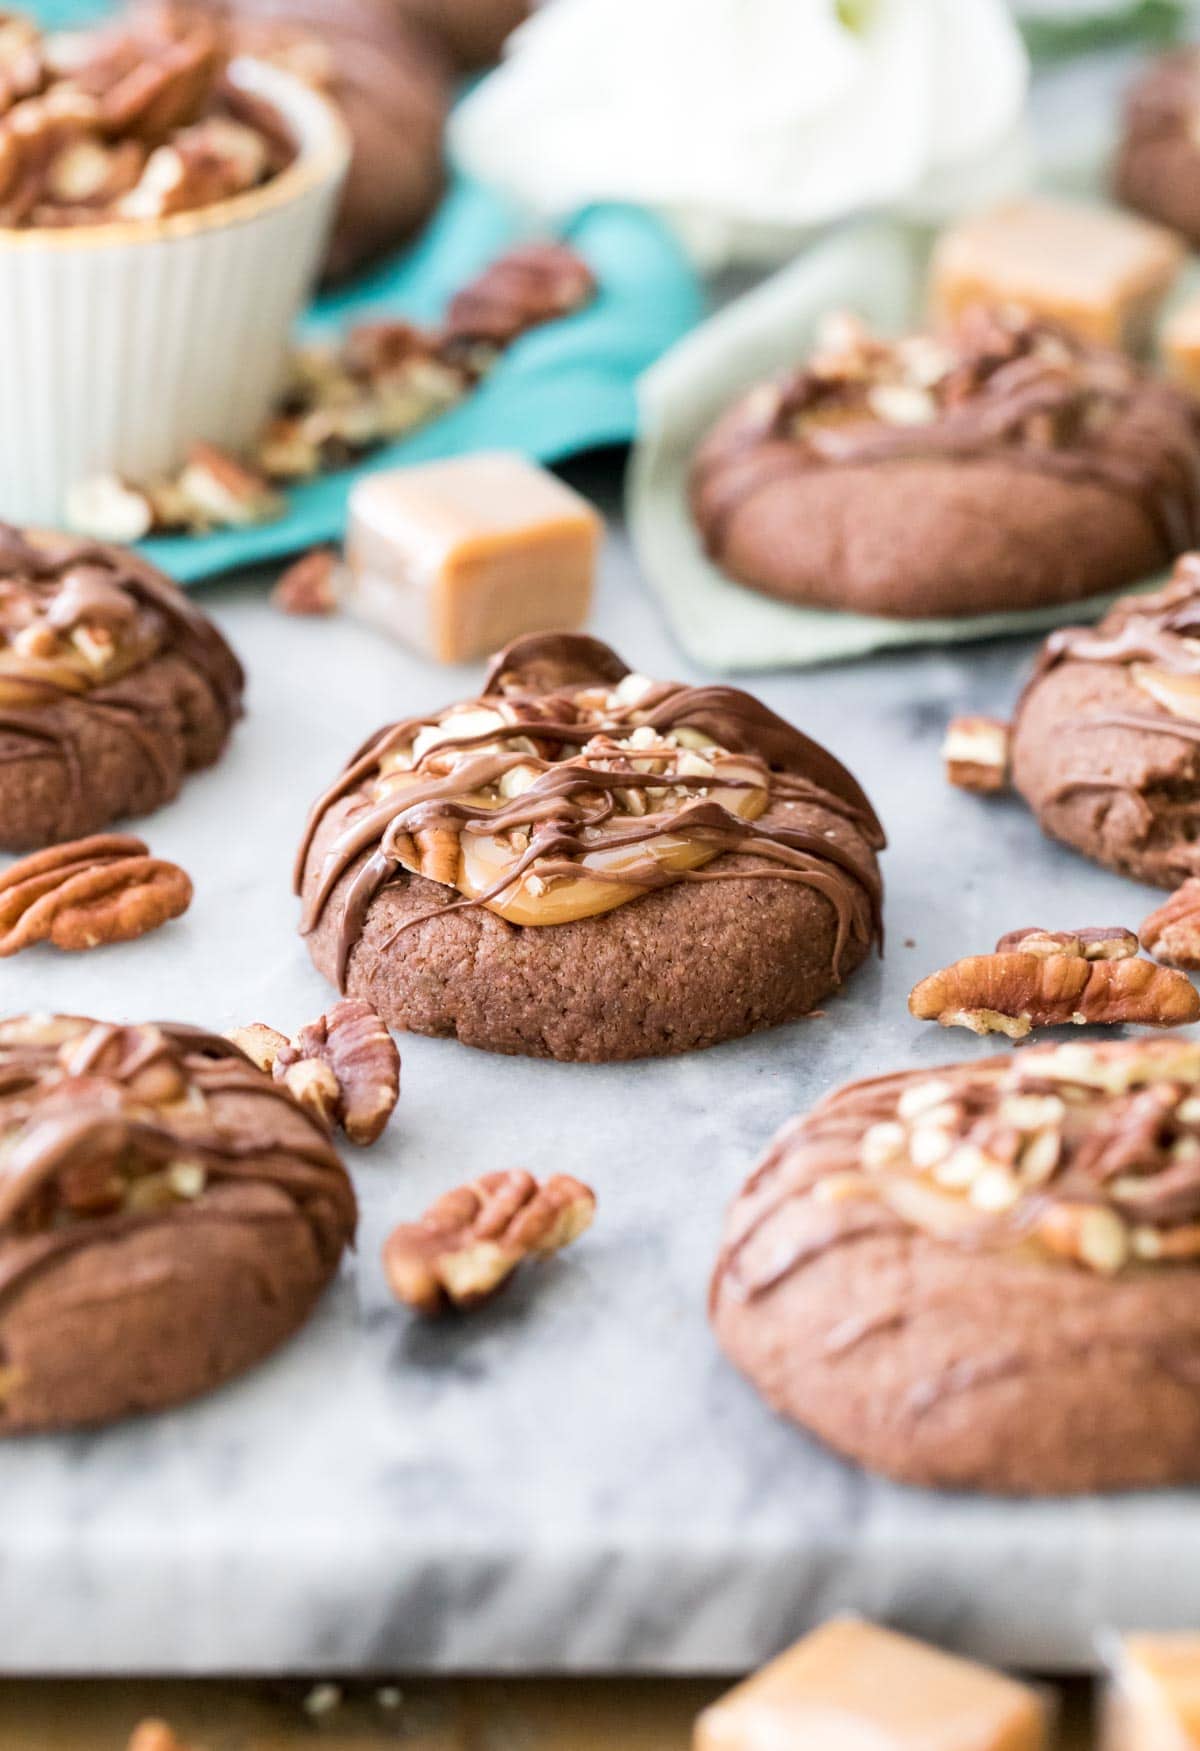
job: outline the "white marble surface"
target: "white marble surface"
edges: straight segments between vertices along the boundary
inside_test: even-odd
[[[705,1327],[705,1284],[725,1206],[772,1128],[819,1092],[850,1075],[990,1048],[910,1021],[903,1000],[916,974],[1024,922],[1140,921],[1152,896],[1046,843],[1018,802],[979,803],[943,785],[936,752],[946,716],[967,706],[1005,712],[1029,646],[1013,644],[910,655],[761,681],[763,696],[837,751],[861,777],[888,824],[888,951],[817,1019],[701,1055],[624,1067],[575,1067],[490,1057],[447,1042],[405,1041],[403,1101],[383,1143],[351,1161],[363,1208],[359,1250],[308,1330],[271,1364],[193,1408],[93,1435],[10,1443],[0,1451],[0,1669],[8,1672],[657,1669],[736,1669],[761,1659],[829,1609],[853,1604],[988,1657],[1041,1664],[1085,1663],[1097,1622],[1200,1621],[1200,1505],[1191,1494],[1025,1506],[927,1495],[869,1481],[772,1417],[718,1355]],[[249,664],[251,709],[225,762],[147,826],[153,846],[193,871],[198,897],[189,917],[145,942],[74,958],[39,950],[0,964],[2,1009],[66,1008],[134,1018],[173,1015],[221,1028],[256,1017],[290,1028],[321,1009],[328,994],[296,936],[287,865],[309,799],[365,733],[390,716],[458,695],[478,673],[436,673],[349,623],[286,621],[247,582],[213,588],[206,599]],[[422,1326],[388,1302],[378,1260],[387,1225],[419,1211],[444,1187],[488,1167],[524,1163],[537,1172],[565,1165],[598,1188],[599,1221],[579,1245],[468,1319]],[[650,673],[685,673],[616,538],[608,553],[596,629]],[[577,474],[612,507],[615,464]]]

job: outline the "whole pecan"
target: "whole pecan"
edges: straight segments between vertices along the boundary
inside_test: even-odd
[[[588,264],[565,244],[547,241],[521,244],[493,261],[451,300],[445,326],[447,341],[479,343],[502,348],[533,327],[571,313],[587,304],[596,293],[596,281]]]
[[[1144,946],[1159,961],[1175,967],[1200,968],[1200,877],[1190,877],[1164,903],[1142,922],[1140,933]]]
[[[123,835],[101,835],[58,845],[19,860],[0,875],[0,958],[45,940],[60,949],[76,951],[139,938],[186,911],[194,892],[189,876],[175,864],[150,856],[143,840]]]
[[[909,1009],[917,1019],[937,1020],[942,1026],[962,1026],[980,1034],[999,1031],[1014,1039],[1024,1038],[1034,1027],[1078,1023],[1136,1024],[1165,1027],[1188,1025],[1200,1018],[1200,996],[1185,975],[1138,958],[1089,960],[1082,955],[1006,952],[965,958],[919,981],[909,996]]]
[[[233,1031],[229,1038],[256,1064],[285,1086],[301,1104],[331,1126],[338,1123],[352,1142],[366,1147],[382,1134],[399,1094],[400,1058],[395,1043],[376,1011],[363,999],[344,999],[322,1016],[302,1027],[293,1039],[260,1022]]]
[[[526,1256],[551,1254],[571,1243],[590,1226],[596,1208],[593,1190],[569,1175],[553,1175],[540,1185],[525,1169],[491,1172],[440,1197],[417,1222],[399,1225],[388,1238],[383,1249],[384,1270],[391,1290],[400,1301],[425,1314],[473,1305],[493,1294]]]

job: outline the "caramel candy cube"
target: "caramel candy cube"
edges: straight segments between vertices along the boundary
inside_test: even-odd
[[[694,1727],[693,1751],[782,1751],[793,1746],[804,1751],[1045,1751],[1048,1727],[1044,1706],[1036,1692],[1006,1677],[854,1617],[838,1617],[806,1637],[703,1712]]]
[[[1168,230],[1139,217],[1091,205],[1036,199],[1009,202],[964,220],[942,233],[933,253],[931,291],[937,315],[950,320],[972,304],[1013,305],[1035,315],[1056,320],[1086,339],[1139,352],[1149,346],[1157,313],[1184,260],[1184,247]]]
[[[344,607],[438,662],[457,663],[482,657],[529,631],[578,629],[588,615],[602,521],[585,499],[547,472],[516,454],[496,451],[366,475],[352,490],[346,552],[349,571]]]
[[[1193,1751],[1200,1746],[1200,1633],[1139,1634],[1117,1639],[1106,1651],[1111,1679],[1105,1697],[1103,1751]]]
[[[1200,395],[1200,296],[1189,299],[1172,312],[1165,323],[1162,334],[1163,353],[1169,373],[1193,394]]]

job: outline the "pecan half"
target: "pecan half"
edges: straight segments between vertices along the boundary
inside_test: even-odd
[[[1090,961],[1127,959],[1137,955],[1140,944],[1137,936],[1125,927],[1085,927],[1069,932],[1049,932],[1037,926],[1005,933],[996,943],[996,953],[1024,952],[1044,959],[1062,955],[1072,956]]]
[[[338,608],[336,583],[339,566],[338,556],[332,548],[315,548],[296,561],[283,572],[272,591],[270,599],[272,606],[288,614],[302,616],[319,616],[332,614]]]
[[[1142,959],[1092,960],[1071,954],[995,953],[965,958],[919,981],[909,996],[909,1009],[917,1019],[936,1020],[943,1026],[961,1026],[979,1034],[1001,1032],[1014,1039],[1024,1038],[1033,1028],[1071,1023],[1136,1024],[1164,1027],[1187,1025],[1200,1019],[1200,996],[1185,975]]]
[[[995,794],[1008,789],[1009,779],[1010,726],[1002,720],[980,716],[961,716],[950,720],[941,749],[948,783],[976,794]]]
[[[588,1186],[568,1175],[554,1175],[540,1185],[527,1170],[508,1170],[488,1174],[439,1198],[418,1222],[399,1225],[388,1238],[383,1249],[384,1270],[394,1297],[425,1315],[474,1304],[491,1295],[527,1256],[551,1254],[571,1243],[592,1224],[596,1197]]]
[[[596,292],[596,281],[587,263],[567,245],[550,241],[521,244],[490,263],[479,276],[452,299],[446,321],[446,337],[451,342],[506,346],[532,327],[574,312],[589,302]]]
[[[143,840],[123,835],[99,835],[82,840],[58,845],[19,860],[0,876],[0,956],[8,956],[43,940],[63,950],[77,951],[139,938],[185,912],[194,893],[188,875],[175,864],[150,856]]]
[[[1140,932],[1144,946],[1158,960],[1169,965],[1184,968],[1200,968],[1200,877],[1190,877],[1164,903],[1143,921]]]
[[[352,1142],[365,1147],[376,1140],[385,1128],[399,1094],[400,1058],[394,1042],[376,1011],[363,999],[340,1000],[330,1011],[301,1028],[293,1039],[260,1022],[233,1031],[229,1037],[251,1060],[285,1086],[302,1105],[329,1126],[340,1125]]]

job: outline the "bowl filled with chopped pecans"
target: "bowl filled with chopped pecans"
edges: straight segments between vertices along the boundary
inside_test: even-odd
[[[137,477],[167,472],[198,442],[241,450],[262,425],[286,375],[289,332],[315,281],[350,155],[343,121],[328,101],[283,69],[231,53],[219,27],[198,15],[164,5],[87,33],[47,37],[19,14],[0,20],[0,363],[7,413],[0,420],[0,517],[60,524],[73,487],[104,472]]]

